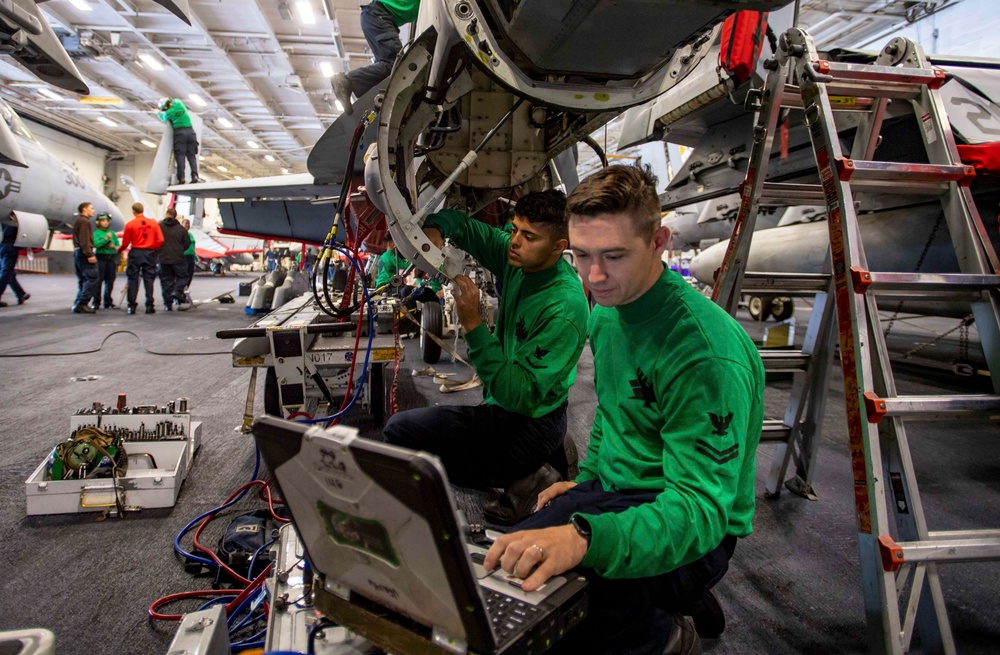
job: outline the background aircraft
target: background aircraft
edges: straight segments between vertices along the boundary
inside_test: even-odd
[[[26,167],[9,163],[0,163],[0,221],[18,225],[19,231],[18,246],[25,248],[40,248],[46,245],[50,231],[71,232],[78,205],[83,202],[91,202],[97,214],[107,213],[112,216],[111,229],[119,231],[124,228],[125,221],[121,212],[111,200],[79,175],[77,171],[45,150],[14,111],[0,99],[0,120],[10,132]]]

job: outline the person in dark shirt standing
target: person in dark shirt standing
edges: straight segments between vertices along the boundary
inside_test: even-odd
[[[132,208],[134,218],[126,224],[121,245],[118,250],[119,254],[130,247],[126,272],[128,280],[128,314],[136,314],[139,279],[142,278],[144,284],[146,301],[146,314],[155,314],[154,281],[157,276],[157,253],[164,241],[161,229],[157,222],[143,215],[144,208],[141,203],[133,203]]]
[[[4,224],[3,229],[3,237],[0,243],[0,299],[9,284],[17,299],[17,304],[23,304],[31,295],[24,291],[17,279],[15,270],[19,249],[15,244],[18,230],[17,226]],[[0,307],[4,307],[9,304],[0,300]]]
[[[176,217],[176,211],[173,207],[166,209],[165,218],[161,221],[160,226],[163,236],[163,243],[159,251],[159,273],[165,311],[171,311],[173,302],[176,302],[179,310],[185,310],[189,308],[184,291],[188,283],[188,268],[185,253],[191,242],[188,232]]]
[[[94,249],[91,218],[94,214],[94,209],[91,203],[85,202],[78,206],[78,217],[74,224],[73,231],[74,257],[74,266],[78,281],[78,292],[72,308],[73,313],[95,313],[95,306],[99,304],[97,293],[98,274],[97,259]]]

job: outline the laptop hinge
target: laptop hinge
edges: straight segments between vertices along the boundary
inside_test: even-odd
[[[468,651],[468,645],[466,641],[454,637],[447,634],[438,627],[435,626],[432,631],[432,642],[439,646],[458,655],[465,655]]]
[[[329,580],[324,577],[323,580],[323,587],[326,591],[347,601],[350,601],[351,589],[334,581]]]

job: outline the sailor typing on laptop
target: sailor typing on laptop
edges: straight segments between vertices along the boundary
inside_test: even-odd
[[[661,226],[655,176],[637,167],[611,166],[583,181],[568,198],[569,238],[581,277],[598,303],[589,321],[598,403],[586,458],[575,481],[557,482],[539,494],[537,512],[495,541],[483,561],[487,571],[497,568],[525,579],[521,588],[530,593],[551,577],[579,565],[591,582],[590,616],[552,651],[566,652],[651,654],[700,653],[700,646],[691,617],[702,634],[721,631],[721,610],[706,611],[703,604],[715,600],[707,593],[726,573],[738,537],[749,536],[754,509],[755,452],[763,421],[763,367],[752,341],[730,316],[661,264],[670,231]]]

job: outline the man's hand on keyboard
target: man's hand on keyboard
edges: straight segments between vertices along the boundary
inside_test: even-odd
[[[499,565],[505,572],[525,579],[521,589],[527,592],[536,590],[551,577],[564,572],[576,566],[582,561],[587,549],[587,542],[571,524],[537,530],[523,531],[505,535],[496,540],[486,554],[484,566],[487,571],[492,571]]]

